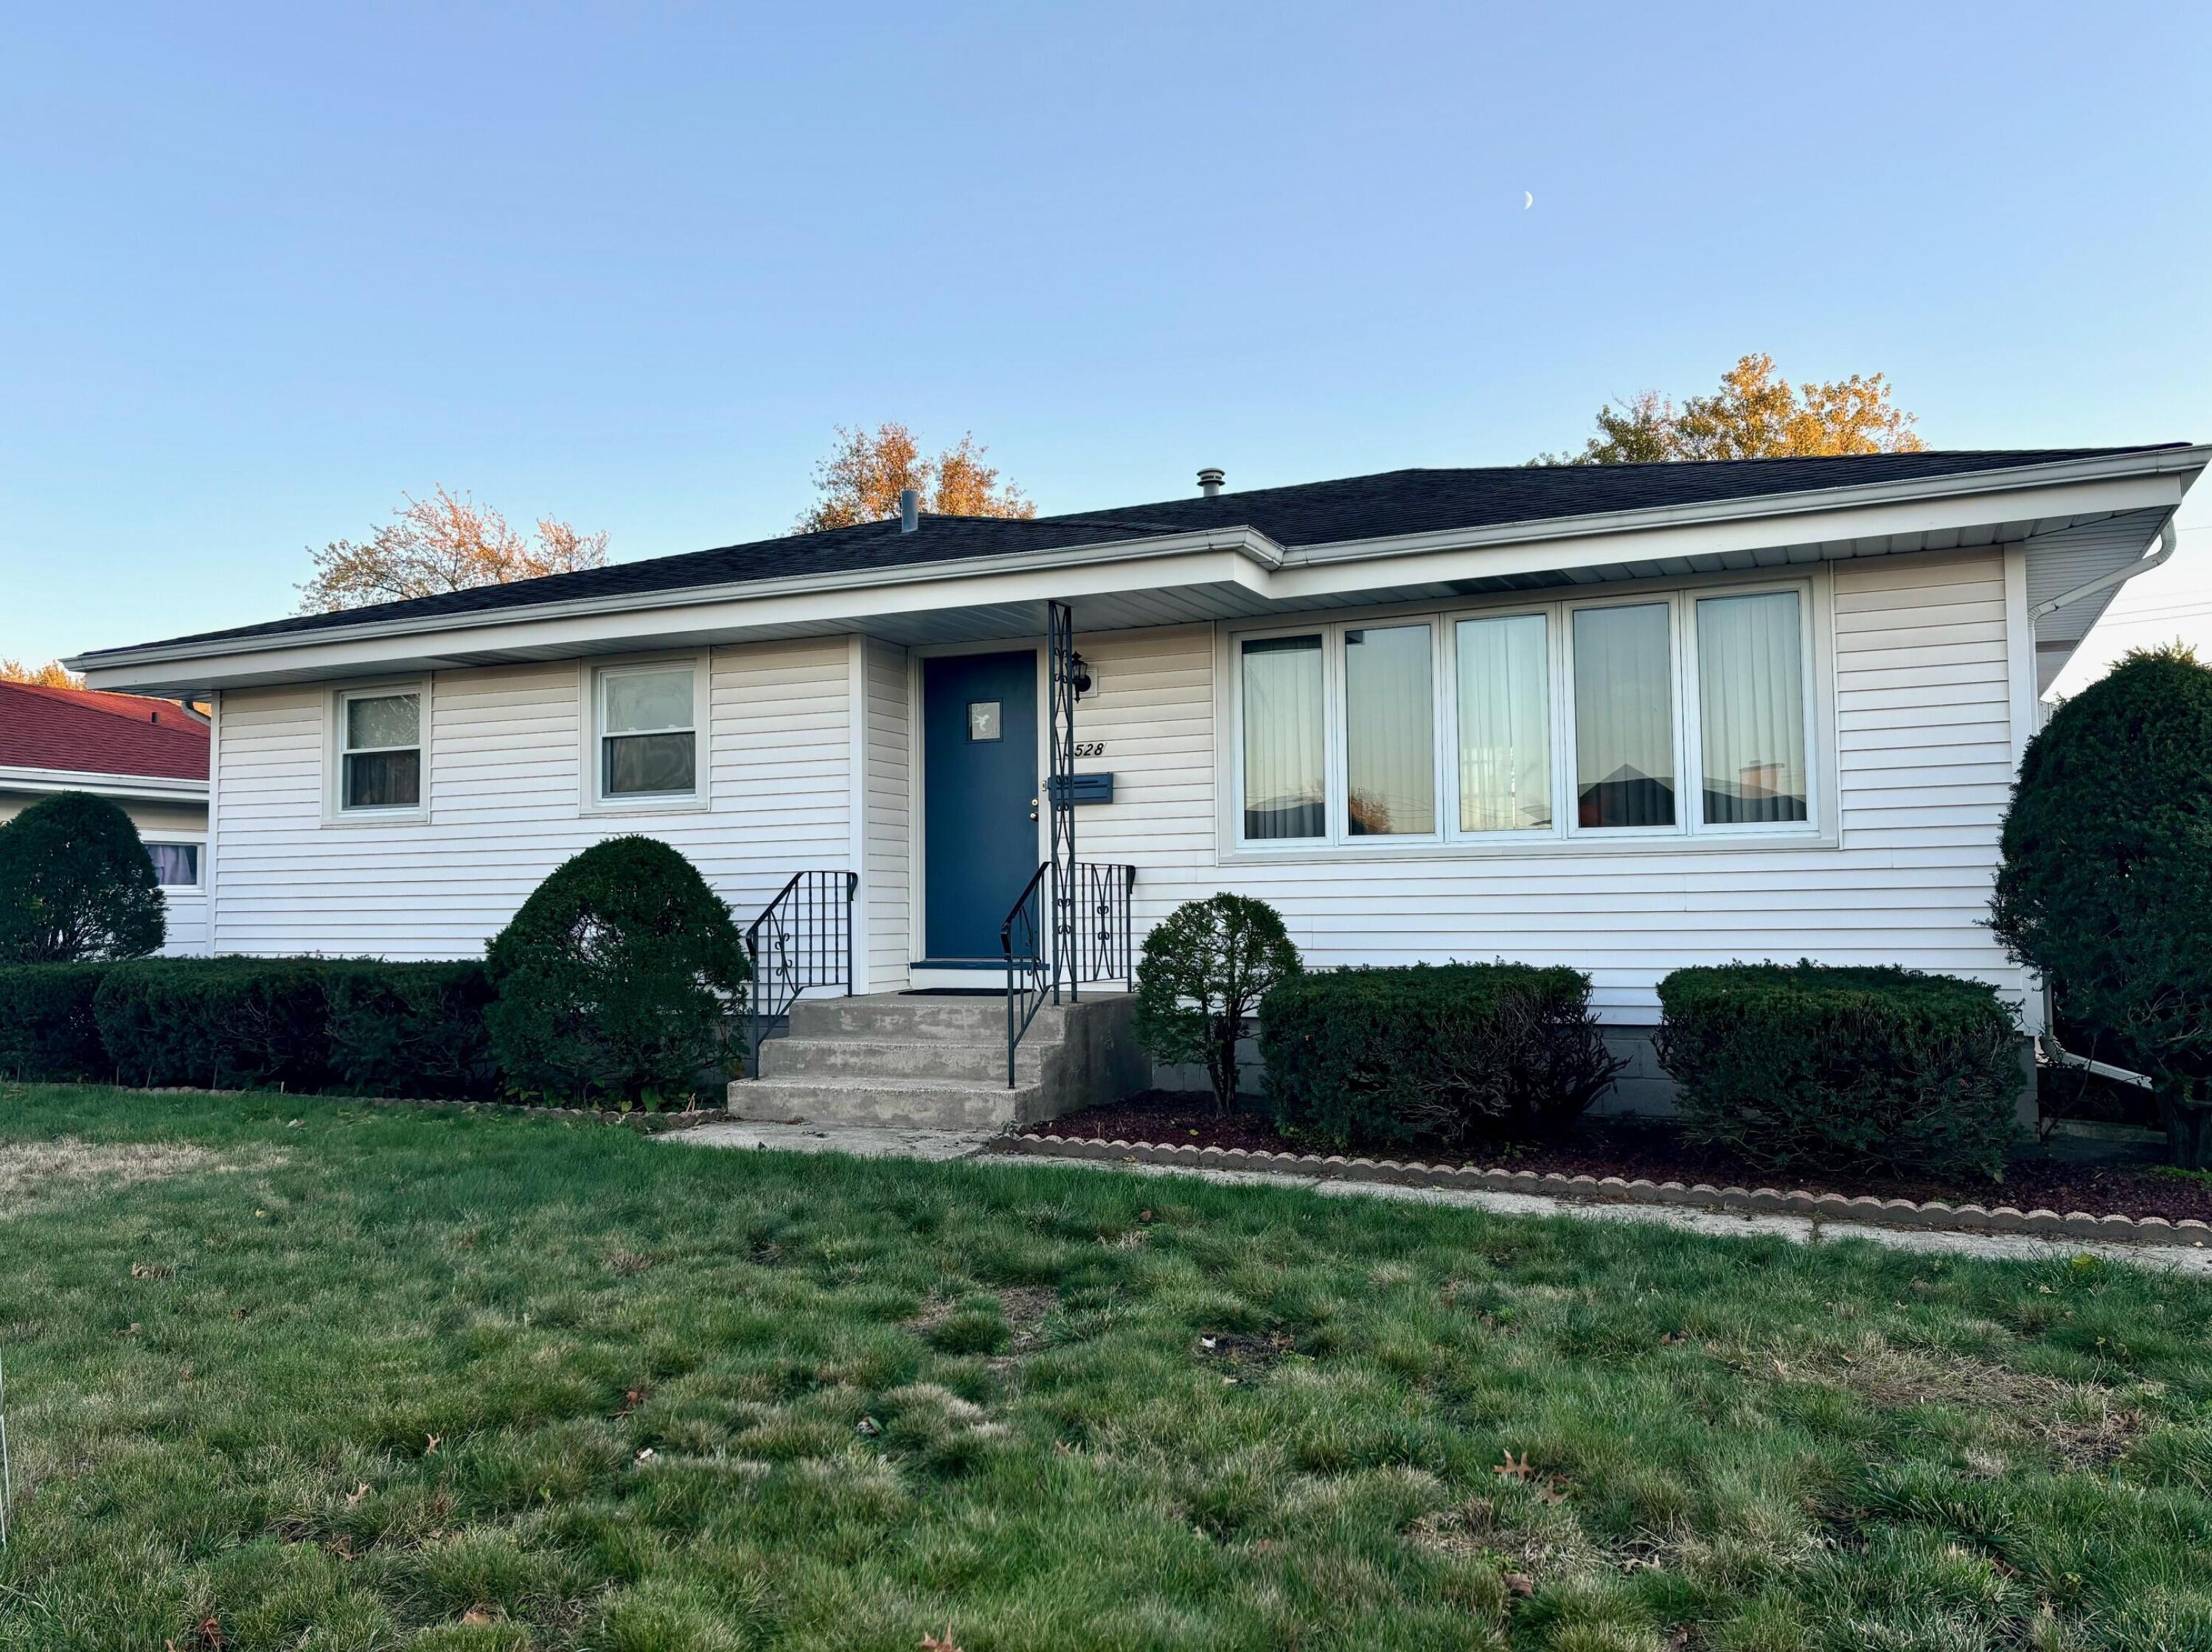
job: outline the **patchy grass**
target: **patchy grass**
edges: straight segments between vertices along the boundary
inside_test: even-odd
[[[0,1087],[0,1353],[7,1364],[18,1523],[0,1561],[0,1649],[180,1648],[735,1652],[746,1648],[1018,1649],[1530,1647],[1559,1652],[2212,1646],[2212,1291],[2119,1266],[1971,1264],[1865,1248],[1698,1239],[1651,1226],[1506,1220],[1434,1207],[1006,1164],[904,1165],[694,1150],[599,1127],[302,1101]]]

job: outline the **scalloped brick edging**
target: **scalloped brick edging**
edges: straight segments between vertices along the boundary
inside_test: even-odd
[[[2206,1245],[2212,1241],[2212,1225],[2195,1218],[2141,1218],[1944,1203],[1728,1186],[1521,1171],[1176,1144],[1131,1143],[1022,1134],[1004,1139],[1002,1151],[1030,1156],[1265,1173],[1652,1206],[1687,1206],[1746,1214],[1797,1215],[1821,1221],[2044,1237]]]

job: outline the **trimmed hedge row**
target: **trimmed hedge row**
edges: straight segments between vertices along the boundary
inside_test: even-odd
[[[1611,1083],[1621,1063],[1607,1053],[1589,1005],[1590,980],[1576,970],[1500,963],[1334,970],[1285,978],[1269,993],[1261,1010],[1260,1041],[1277,1120],[1283,1127],[1339,1148],[1431,1142],[1455,1147],[1475,1137],[1524,1137],[1554,1132],[1573,1120]]]
[[[233,1088],[272,1087],[441,1099],[483,1099],[498,1093],[483,1013],[493,991],[483,964],[277,958],[161,958],[105,964],[41,964],[0,968],[0,1075],[43,1081],[112,1080],[132,1085]]]
[[[1678,969],[1660,983],[1659,1060],[1679,1084],[1678,1104],[1688,1139],[1727,1149],[1761,1169],[1876,1174],[2001,1175],[2008,1146],[2016,1133],[2015,1100],[2025,1081],[2017,1025],[1994,988],[1978,982],[1898,969],[1822,967],[1806,962],[1794,966],[1741,964]]]

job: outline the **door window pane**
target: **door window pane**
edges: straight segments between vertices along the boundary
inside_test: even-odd
[[[1468,833],[1535,829],[1551,827],[1553,819],[1548,694],[1547,622],[1541,614],[1461,622],[1456,628],[1460,830]]]
[[[1676,823],[1668,608],[1663,603],[1575,610],[1572,616],[1577,824],[1583,829],[1665,828]]]
[[[1322,637],[1317,635],[1247,641],[1242,644],[1242,684],[1244,837],[1249,841],[1319,838],[1325,831],[1323,660]]]
[[[1427,835],[1435,831],[1435,756],[1431,630],[1425,624],[1356,629],[1345,631],[1346,694],[1346,829],[1350,835]]]
[[[1703,819],[1710,824],[1803,822],[1808,817],[1801,619],[1797,592],[1702,599],[1697,603],[1699,722],[1703,771]]]
[[[355,695],[343,701],[344,750],[342,755],[341,805],[345,810],[419,807],[421,773],[419,696],[406,695]]]

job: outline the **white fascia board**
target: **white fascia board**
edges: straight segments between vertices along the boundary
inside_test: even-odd
[[[82,791],[104,796],[155,801],[204,801],[209,793],[208,781],[154,776],[127,776],[101,772],[59,770],[0,765],[0,790],[40,792]]]
[[[1262,536],[1242,530],[1188,538],[1212,542],[1186,545],[1151,539],[1088,557],[1046,552],[1010,568],[1005,556],[969,565],[877,570],[881,579],[758,582],[707,601],[696,591],[657,593],[650,603],[635,599],[606,608],[575,606],[556,614],[536,608],[517,615],[451,616],[468,623],[349,628],[336,635],[306,633],[79,658],[91,682],[109,691],[149,690],[185,680],[235,686],[281,679],[374,674],[404,661],[410,670],[434,669],[477,650],[595,651],[615,642],[645,652],[666,641],[800,626],[830,633],[905,614],[1071,599],[1133,590],[1234,584],[1261,594],[1282,551]]]
[[[2035,518],[2101,514],[2178,503],[2186,482],[2178,475],[2166,474],[1927,499],[1849,503],[1829,501],[1817,507],[1756,515],[1742,513],[1623,528],[1607,519],[1576,519],[1549,525],[1540,538],[1521,531],[1408,537],[1383,549],[1365,541],[1366,554],[1351,558],[1332,546],[1291,551],[1269,581],[1268,595],[1282,601],[1340,594],[1384,584],[1405,586],[1765,550],[1784,544],[1873,540],[1949,531]]]

